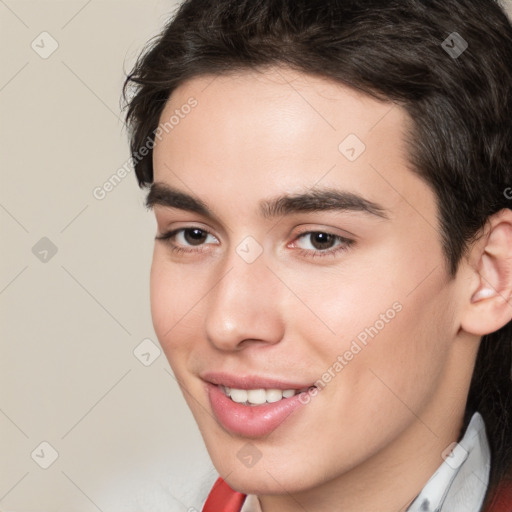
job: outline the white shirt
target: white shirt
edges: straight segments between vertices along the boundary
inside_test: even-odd
[[[485,496],[488,485],[490,466],[490,452],[484,423],[480,413],[474,413],[463,437],[459,443],[455,443],[450,455],[446,455],[444,461],[434,473],[420,493],[407,509],[407,512],[480,512]],[[258,498],[254,495],[248,495],[240,512],[262,512]]]

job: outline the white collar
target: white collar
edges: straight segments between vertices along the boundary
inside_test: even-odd
[[[483,419],[479,413],[475,411],[461,441],[450,446],[451,454],[449,450],[443,454],[445,460],[439,467],[413,502],[408,508],[406,512],[451,512],[461,510],[468,512],[480,512],[488,486],[490,466],[490,451]],[[248,495],[240,512],[263,512],[256,495]]]

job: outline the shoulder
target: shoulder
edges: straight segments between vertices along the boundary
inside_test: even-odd
[[[496,491],[490,501],[488,505],[483,512],[512,512],[512,480],[508,480],[501,483],[498,487]]]
[[[220,476],[216,481],[211,490],[203,507],[202,512],[220,512],[221,510],[224,512],[239,512],[245,500],[246,495],[233,490]]]

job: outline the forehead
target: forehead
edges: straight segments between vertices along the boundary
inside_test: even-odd
[[[243,200],[255,202],[271,191],[283,193],[318,185],[341,187],[350,192],[364,192],[367,199],[382,203],[382,197],[388,207],[406,202],[420,205],[433,199],[427,186],[410,170],[406,141],[412,123],[408,115],[398,104],[380,101],[336,82],[285,68],[270,68],[260,71],[246,71],[216,76],[201,76],[187,81],[173,92],[160,117],[160,126],[171,128],[162,131],[153,153],[155,180],[193,189],[201,198],[216,193],[225,198],[243,196]],[[431,210],[432,204],[425,204],[425,211]]]
[[[243,142],[245,151],[255,147],[259,151],[264,145],[267,152],[276,152],[279,148],[290,157],[286,150],[293,145],[296,152],[300,143],[314,135],[325,137],[325,143],[332,145],[333,140],[342,142],[347,135],[355,135],[363,142],[372,132],[375,138],[381,132],[373,130],[385,120],[385,132],[391,128],[398,139],[394,145],[399,149],[403,133],[409,125],[408,114],[395,103],[379,101],[361,92],[325,78],[305,74],[286,68],[271,67],[256,71],[241,71],[224,75],[196,77],[184,83],[173,92],[160,118],[160,126],[184,109],[188,111],[187,103],[194,97],[198,106],[192,111],[179,119],[179,124],[173,126],[169,139],[179,137],[181,132],[187,131],[187,126],[193,124],[194,139],[203,142],[213,141],[229,136],[236,142]],[[184,122],[187,117],[193,120]],[[339,149],[336,143],[335,150]]]

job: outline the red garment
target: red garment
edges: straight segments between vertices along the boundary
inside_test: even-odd
[[[508,482],[507,484],[502,484],[498,489],[488,508],[484,512],[512,512],[512,482]]]
[[[215,483],[204,505],[202,512],[239,512],[245,500],[246,495],[232,490],[220,476]],[[512,483],[507,485],[502,485],[495,496],[490,505],[484,512],[512,512]]]
[[[239,512],[247,495],[232,490],[224,480],[219,476],[210,492],[202,510],[202,512]]]

